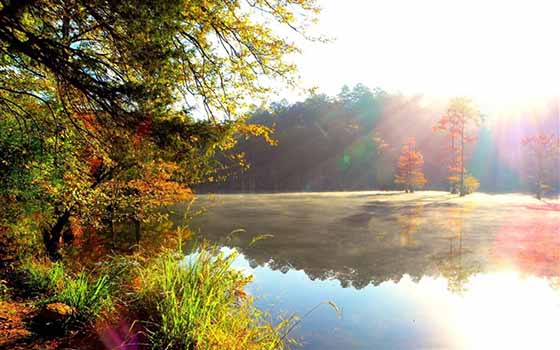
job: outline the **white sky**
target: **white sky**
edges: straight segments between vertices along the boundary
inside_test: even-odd
[[[303,55],[296,58],[305,87],[317,86],[319,91],[332,95],[337,94],[343,84],[353,85],[360,82],[372,87],[379,86],[389,91],[438,97],[465,95],[475,98],[481,105],[508,106],[524,103],[532,99],[557,95],[560,90],[560,1],[530,0],[519,1],[485,0],[319,0],[324,10],[317,31],[337,40],[330,44],[305,44]]]

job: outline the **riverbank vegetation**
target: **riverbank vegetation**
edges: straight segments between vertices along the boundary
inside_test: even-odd
[[[95,270],[74,272],[62,262],[30,259],[13,266],[15,274],[20,278],[18,285],[12,278],[8,295],[28,299],[37,311],[31,322],[31,329],[39,334],[54,335],[71,345],[79,341],[68,335],[97,332],[106,348],[124,348],[132,346],[149,349],[282,349],[290,340],[287,333],[295,319],[275,321],[253,305],[253,298],[243,290],[252,278],[231,267],[236,253],[226,255],[211,246],[202,246],[187,254],[182,250],[164,250],[150,259],[141,254],[113,257],[102,262]],[[95,348],[99,341],[89,344],[83,344],[84,348]]]

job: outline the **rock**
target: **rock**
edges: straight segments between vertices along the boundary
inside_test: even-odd
[[[62,323],[74,314],[74,309],[66,304],[58,302],[45,304],[37,315],[35,321],[46,324]]]

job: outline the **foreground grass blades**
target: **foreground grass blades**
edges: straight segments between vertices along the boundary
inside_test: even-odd
[[[145,322],[146,334],[152,349],[260,349],[280,349],[284,347],[282,339],[287,323],[281,323],[275,327],[268,322],[265,315],[253,306],[251,297],[244,292],[244,288],[252,279],[231,267],[235,255],[226,256],[215,250],[202,249],[185,258],[178,254],[166,253],[147,267],[140,270],[138,276],[138,288],[136,304],[140,307],[140,314],[147,315],[149,319]]]
[[[60,326],[64,328],[72,328],[79,325],[92,324],[104,314],[113,309],[112,291],[109,277],[105,274],[94,276],[82,271],[75,274],[67,272],[61,262],[43,262],[32,260],[26,260],[21,267],[25,284],[30,292],[42,296],[38,303],[40,305],[51,303],[62,303],[69,307],[73,310],[71,315]]]
[[[130,332],[138,332],[142,341],[142,348],[178,350],[196,349],[201,350],[227,349],[260,350],[283,349],[288,342],[286,338],[293,320],[289,319],[274,325],[267,315],[254,306],[252,297],[245,292],[245,287],[253,279],[232,267],[236,254],[225,255],[215,248],[203,248],[186,257],[178,251],[167,251],[151,259],[140,256],[119,256],[95,274],[83,271],[73,272],[60,262],[53,263],[47,261],[27,260],[20,265],[20,271],[24,277],[25,286],[40,298],[36,305],[45,306],[60,303],[71,309],[71,314],[58,324],[57,328],[64,332],[81,327],[93,326],[98,321],[106,320],[110,325],[112,317],[119,313],[129,324],[138,325]]]

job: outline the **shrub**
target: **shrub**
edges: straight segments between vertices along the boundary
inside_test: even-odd
[[[66,276],[65,280],[64,287],[59,289],[49,301],[60,302],[66,304],[74,309],[74,315],[68,320],[72,323],[78,322],[81,323],[86,323],[94,321],[100,317],[105,312],[113,309],[113,303],[111,293],[111,285],[108,275],[102,275],[94,279],[82,270],[75,277]]]
[[[465,190],[466,194],[469,194],[475,192],[480,186],[480,184],[478,180],[473,176],[471,175],[467,175],[464,181]]]

